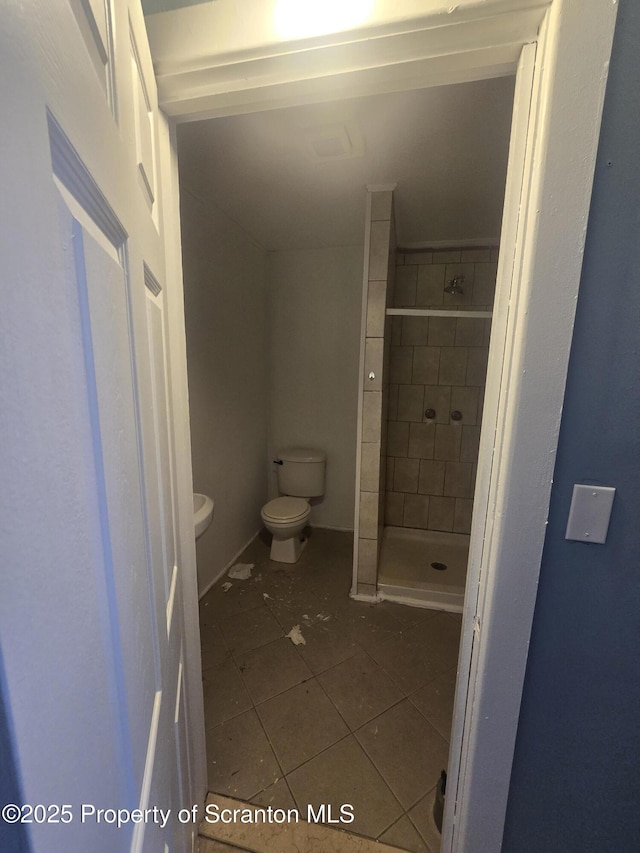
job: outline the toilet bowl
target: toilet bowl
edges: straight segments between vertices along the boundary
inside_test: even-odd
[[[278,489],[282,496],[269,501],[262,509],[261,515],[264,526],[273,534],[270,556],[271,561],[293,564],[298,560],[307,542],[301,534],[310,517],[311,511],[309,499],[313,497],[321,497],[324,493],[326,454],[322,451],[308,449],[295,448],[282,450],[274,462],[276,466]]]
[[[262,508],[261,515],[265,527],[271,532],[273,537],[270,555],[270,560],[291,564],[297,562],[307,541],[302,537],[302,532],[310,516],[311,508],[307,500],[299,497],[280,497],[270,501]]]

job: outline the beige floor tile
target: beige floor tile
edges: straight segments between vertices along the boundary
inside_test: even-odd
[[[274,596],[283,592],[288,592],[298,582],[299,568],[298,564],[293,565],[269,561],[261,567],[260,571],[254,573],[249,583],[253,585],[256,591],[264,598],[266,593]],[[264,547],[267,552],[270,547],[265,544]]]
[[[237,663],[246,687],[254,703],[258,704],[271,698],[312,677],[312,673],[302,659],[289,639],[283,637],[266,645],[237,657]]]
[[[354,822],[346,827],[349,831],[376,838],[402,814],[401,807],[373,765],[353,736],[349,736],[288,775],[287,780],[299,809],[305,814],[309,803],[316,808],[323,803],[330,804],[335,815],[343,804],[351,804],[354,809]]]
[[[348,728],[315,679],[298,685],[257,707],[258,714],[284,772],[288,773],[310,759],[348,734]]]
[[[437,715],[439,692],[456,666],[460,616],[383,602],[375,605],[350,600],[352,534],[315,528],[299,562],[291,567],[269,561],[270,538],[259,536],[237,560],[256,564],[250,580],[236,583],[226,595],[217,584],[200,603],[205,691],[228,708],[211,714],[239,713],[216,726],[213,715],[207,729],[209,787],[263,806],[292,809],[291,794],[314,804],[354,802],[357,822],[344,828],[393,844],[402,843],[405,849],[428,850],[418,846],[402,808],[379,773],[348,729],[316,680],[323,681],[337,703],[342,688],[346,698],[342,710],[355,726],[359,718],[349,717],[348,698],[357,706],[372,702],[374,714],[390,682],[397,694],[411,694],[411,702],[382,707],[380,716],[365,722],[359,732],[400,706],[409,705],[428,727],[430,721],[444,733],[443,722]],[[314,743],[315,731],[327,716],[340,724],[329,744],[282,779],[283,772],[255,709],[242,711],[242,696],[231,662],[244,668],[241,676],[253,702],[262,710],[288,694],[313,684],[324,698],[297,702],[300,710],[281,731],[282,741],[299,736],[300,744]],[[324,827],[299,825],[292,834],[265,841],[269,853],[284,853],[290,841],[308,853],[365,848],[375,842]],[[432,792],[411,809],[410,818],[432,853],[440,849],[430,833],[429,816],[434,796]],[[211,835],[217,843],[239,849],[255,849],[233,827],[230,835]],[[298,620],[308,645],[295,647],[283,636]],[[373,659],[370,672],[361,669],[365,649]],[[375,686],[379,693],[371,700],[364,695]],[[328,623],[317,618],[318,613],[332,614]],[[373,676],[376,667],[383,672],[378,682]],[[421,795],[420,784],[411,803]]]
[[[251,582],[243,581],[229,580],[226,575],[200,600],[200,611],[201,625],[206,625],[217,622],[223,617],[244,612],[263,605],[262,597],[256,590]],[[222,589],[223,582],[229,582],[233,585],[225,593]],[[243,556],[238,562],[248,562]]]
[[[243,850],[246,853],[251,853],[251,851],[247,851],[247,848],[240,848],[212,839],[206,838],[201,836],[198,840],[198,853],[242,853]]]
[[[428,619],[433,618],[437,612],[427,608],[402,605],[387,601],[385,601],[376,606],[382,608],[394,618],[400,626],[400,631],[403,632],[416,625]]]
[[[267,607],[263,605],[247,612],[224,617],[220,621],[220,628],[226,643],[232,654],[238,655],[266,644],[284,635],[283,629]]]
[[[450,741],[451,725],[457,673],[455,668],[437,678],[410,696],[410,700],[415,706],[446,740]]]
[[[284,777],[283,777],[252,798],[251,802],[255,805],[265,807],[270,806],[275,809],[282,809],[287,810],[296,808],[295,802]]]
[[[437,612],[433,618],[420,623],[405,635],[409,640],[423,646],[437,670],[437,674],[442,674],[457,666],[460,634],[460,622],[445,612]]]
[[[402,699],[403,694],[397,686],[365,652],[360,652],[348,660],[321,674],[318,679],[343,718],[353,731]]]
[[[284,822],[266,822],[258,818],[260,806],[250,806],[237,800],[210,794],[207,798],[207,808],[225,809],[231,812],[238,809],[243,813],[251,809],[256,817],[250,822],[221,823],[203,820],[199,828],[201,836],[224,844],[230,841],[234,850],[259,851],[263,853],[293,853],[297,851],[307,853],[397,853],[397,849],[342,829],[333,828],[305,820],[306,813],[299,814],[298,820],[292,815]]]
[[[225,643],[219,628],[216,624],[211,623],[206,625],[202,625],[200,631],[202,662],[202,670],[204,674],[212,667],[218,666],[230,657],[230,653]]]
[[[427,844],[433,853],[439,853],[441,846],[441,835],[436,826],[433,816],[433,808],[435,797],[435,785],[408,813],[411,820],[418,830],[421,836]]]
[[[394,846],[410,853],[431,853],[430,848],[426,844],[407,816],[405,815],[384,833],[380,837],[380,841]]]
[[[245,687],[239,671],[233,660],[230,658],[219,666],[208,670],[203,684],[205,721],[205,728],[211,728],[248,710],[252,707],[251,699]]]
[[[409,701],[405,700],[382,714],[357,731],[355,735],[391,789],[406,810],[436,784],[442,769],[447,766],[448,744]]]
[[[344,597],[340,602],[334,604],[336,614],[339,622],[348,632],[352,639],[364,648],[386,636],[392,636],[398,634],[402,629],[401,624],[387,602],[373,604],[357,601]]]
[[[320,600],[325,600],[327,596],[335,596],[338,601],[342,601],[348,597],[351,585],[352,565],[352,557],[350,557],[348,564],[344,564],[342,560],[332,560],[329,564],[322,566],[310,566],[309,575],[305,582]]]
[[[351,587],[351,577],[352,567],[349,567],[347,580],[347,573],[343,573],[343,577],[327,577],[313,581],[313,591],[318,599],[322,609],[335,615],[338,606],[348,600]]]
[[[414,692],[436,677],[442,670],[432,658],[427,650],[412,635],[415,628],[411,628],[404,633],[383,638],[381,642],[373,641],[367,649],[369,653],[406,695]]]
[[[307,583],[299,582],[287,590],[283,590],[277,594],[265,599],[266,605],[287,633],[293,624],[299,623],[304,615],[314,617],[325,609],[324,604],[309,586],[308,580],[304,579]]]
[[[338,619],[332,619],[326,622],[319,621],[309,626],[301,623],[301,630],[306,643],[296,647],[306,663],[315,674],[322,672],[354,655],[359,649],[358,645],[354,642],[346,628],[342,625]]]
[[[209,790],[246,800],[250,799],[283,776],[280,768],[255,711],[250,710],[207,731],[207,762]]]

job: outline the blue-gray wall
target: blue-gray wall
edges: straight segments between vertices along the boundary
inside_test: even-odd
[[[640,4],[635,0],[621,0],[606,98],[553,491],[516,746],[503,847],[503,853],[623,853],[640,849]],[[606,545],[569,542],[564,537],[573,483],[611,484],[617,491]]]

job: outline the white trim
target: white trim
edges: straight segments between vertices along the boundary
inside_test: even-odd
[[[436,0],[378,0],[365,27],[282,43],[273,29],[273,2],[258,3],[250,16],[229,15],[233,5],[208,3],[147,17],[147,27],[157,75],[160,107],[179,122],[312,103],[514,74],[522,44],[535,40],[546,4],[540,0],[460,0],[454,5]]]
[[[220,578],[222,578],[225,574],[233,565],[248,546],[255,540],[262,530],[262,525],[258,529],[240,549],[236,553],[226,565],[221,569],[198,595],[198,600],[201,600]]]
[[[145,811],[149,805],[149,801],[156,760],[156,746],[162,699],[162,692],[156,690],[149,732],[140,798],[138,807],[141,812]],[[131,853],[138,853],[142,852],[145,835],[146,823],[143,821],[135,824],[132,836]]]
[[[592,4],[588,16],[572,0],[555,0],[542,26],[535,60],[533,47],[525,47],[518,77],[520,121],[514,121],[515,143],[521,146],[524,127],[527,123],[522,192],[515,195],[518,176],[513,174],[504,223],[498,275],[498,297],[506,308],[506,324],[495,305],[494,326],[504,328],[505,352],[500,379],[495,369],[501,336],[490,357],[487,399],[497,401],[495,442],[483,423],[483,482],[489,481],[486,518],[475,513],[472,532],[476,576],[480,582],[476,619],[471,586],[467,588],[460,670],[470,667],[469,695],[466,703],[457,804],[450,797],[443,827],[443,851],[499,851],[501,847],[525,672],[543,548],[584,246],[602,110],[617,6],[608,0]],[[460,743],[460,709],[465,697],[458,695],[452,745]],[[531,70],[533,74],[531,109],[525,120]],[[512,152],[509,168],[515,170],[516,155]],[[510,286],[509,268],[513,262],[513,279]]]
[[[474,644],[484,533],[490,513],[490,492],[494,446],[499,447],[498,407],[502,378],[502,366],[505,360],[507,328],[515,261],[515,242],[520,224],[519,209],[525,176],[525,157],[528,140],[531,95],[535,63],[536,45],[523,48],[516,83],[503,217],[502,249],[498,265],[496,292],[494,307],[477,474],[474,499],[463,625],[458,667],[458,673],[471,673],[471,658]],[[461,850],[458,840],[454,841],[454,824],[460,822],[460,813],[464,807],[464,799],[458,790],[465,785],[465,755],[472,749],[465,726],[468,726],[467,708],[474,704],[475,678],[470,674],[467,683],[459,679],[455,696],[447,785],[449,795],[446,799],[442,833],[442,852],[446,853]]]
[[[166,628],[167,634],[169,637],[171,630],[172,619],[174,612],[174,606],[178,575],[178,566],[174,564],[171,578],[169,595],[167,600],[165,613],[166,621]]]
[[[183,615],[197,612],[197,582],[195,544],[193,525],[193,491],[184,309],[183,281],[176,132],[175,125],[169,124],[162,138],[167,150],[159,150],[159,184],[162,189],[162,216],[161,232],[166,254],[166,280],[173,283],[166,290],[168,396],[171,403],[171,429],[174,437],[172,467],[175,472],[176,518],[176,563],[179,569],[178,580]],[[190,803],[203,803],[207,792],[204,713],[199,625],[193,619],[182,619],[184,660],[183,679],[188,738],[188,754]],[[166,123],[166,118],[158,111],[158,123]]]

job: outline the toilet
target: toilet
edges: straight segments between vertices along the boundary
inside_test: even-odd
[[[264,525],[273,535],[270,558],[273,561],[291,564],[297,562],[307,542],[301,534],[308,521],[311,511],[309,498],[323,496],[325,483],[326,454],[322,451],[305,448],[290,448],[281,451],[274,463],[277,467],[278,490],[282,496],[269,501],[262,509],[261,515]]]

